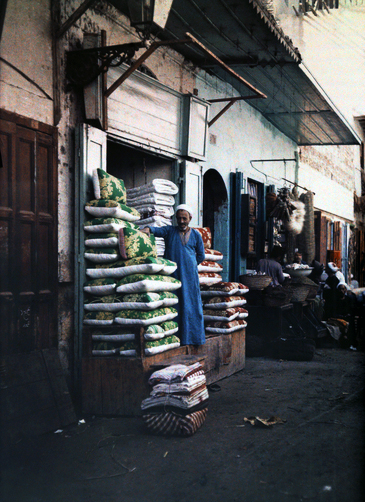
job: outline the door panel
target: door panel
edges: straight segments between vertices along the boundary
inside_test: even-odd
[[[193,217],[190,225],[193,227],[202,226],[202,183],[201,166],[198,164],[186,161],[185,166],[185,203],[192,207],[193,213]]]
[[[105,132],[85,124],[80,124],[76,131],[76,157],[78,161],[76,168],[75,191],[75,289],[75,356],[75,371],[79,370],[78,362],[82,359],[82,336],[83,316],[84,312],[83,305],[84,300],[83,295],[83,285],[86,279],[84,253],[85,249],[84,240],[85,203],[95,198],[92,179],[92,174],[95,169],[100,168],[106,171],[106,164],[107,136]]]
[[[0,341],[3,354],[26,352],[55,346],[57,339],[57,189],[56,132],[54,128],[12,115],[13,120],[0,120],[1,148],[4,166],[0,171],[1,191],[0,213],[1,223],[1,257],[0,308],[2,317]],[[3,116],[12,114],[1,112]]]

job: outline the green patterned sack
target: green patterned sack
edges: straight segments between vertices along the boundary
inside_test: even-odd
[[[102,199],[98,199],[87,202],[85,206],[85,210],[94,217],[112,217],[119,218],[126,221],[136,221],[140,219],[140,213],[135,209],[126,205],[121,203],[114,200]]]
[[[159,340],[147,341],[145,343],[145,355],[147,356],[152,355],[176,348],[180,346],[180,340],[175,335],[171,335]]]
[[[92,355],[97,356],[107,356],[120,355],[120,350],[129,350],[129,353],[125,353],[124,355],[135,356],[136,354],[135,345],[135,341],[122,341],[116,342],[104,341],[101,341],[93,343]]]
[[[104,278],[102,279],[96,279],[88,281],[84,284],[84,291],[91,294],[99,296],[110,295],[115,293],[116,281],[115,279]]]
[[[119,346],[120,342],[129,341],[135,341],[135,334],[130,332],[132,330],[116,326],[118,327],[112,327],[107,330],[98,330],[96,329],[92,331],[91,335],[93,341],[106,342],[114,342],[114,343],[118,342]]]
[[[163,273],[164,264],[160,262],[160,258],[148,257],[147,258],[141,257],[128,260],[119,260],[111,264],[109,263],[97,263],[93,264],[93,268],[86,270],[86,274],[90,277],[94,278],[111,277],[121,278],[138,273],[139,274],[150,274]]]
[[[108,247],[112,247],[114,248],[118,246],[119,242],[118,233],[116,232],[106,232],[102,233],[89,233],[85,234],[85,246],[96,248],[94,247],[101,247],[103,248]]]
[[[170,335],[178,333],[178,323],[174,321],[166,321],[158,325],[151,325],[145,330],[144,335],[145,340],[156,340],[164,338]]]
[[[166,275],[171,275],[175,272],[177,268],[177,264],[174,262],[164,258],[160,258],[160,256],[158,259],[161,264],[162,262],[163,266],[164,266],[162,272],[161,270],[161,274]]]
[[[105,171],[101,169],[96,169],[93,174],[93,181],[95,197],[97,199],[111,199],[119,202],[126,205],[126,191],[124,181],[113,176],[109,174]]]
[[[116,262],[120,256],[118,248],[107,247],[105,248],[87,248],[84,254],[84,258],[94,263],[107,263]]]
[[[176,309],[172,308],[160,308],[149,311],[131,310],[123,310],[119,312],[115,315],[115,322],[119,324],[132,324],[142,326],[146,326],[170,320],[177,317],[177,313]]]
[[[138,226],[131,222],[125,221],[121,219],[117,218],[94,218],[91,220],[85,221],[84,226],[84,230],[88,232],[96,233],[105,232],[118,232],[121,228],[126,228],[138,230]]]
[[[168,291],[173,291],[181,287],[181,282],[173,277],[160,275],[134,274],[121,279],[117,284],[117,292],[122,293],[133,293],[157,291],[157,292]]]
[[[145,336],[146,334],[150,335],[159,334],[163,334],[160,338],[166,335],[164,335],[164,330],[161,325],[156,324],[152,324],[148,326],[145,331]]]
[[[131,259],[137,257],[141,257],[145,258],[150,257],[157,257],[157,252],[154,235],[149,236],[139,230],[135,230],[130,228],[125,228],[120,231],[120,250],[121,256],[125,259]]]
[[[119,349],[119,354],[122,356],[136,356],[137,354],[137,349],[136,351],[137,346],[135,342],[126,342],[122,344]]]
[[[114,319],[114,313],[110,312],[106,312],[102,311],[103,312],[89,312],[84,314],[84,324],[93,325],[109,325],[113,323]]]
[[[88,299],[88,298],[84,300],[84,309],[88,311],[99,311],[118,312],[123,307],[121,307],[123,299],[122,295],[112,294],[114,295],[109,295]]]
[[[164,292],[160,292],[160,297],[163,302],[163,306],[166,307],[172,306],[178,304],[178,299],[177,295],[171,292],[165,291]]]

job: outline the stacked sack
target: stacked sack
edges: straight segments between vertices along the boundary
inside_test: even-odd
[[[232,282],[222,282],[222,277],[221,275],[223,268],[218,262],[223,259],[223,254],[218,251],[212,249],[212,239],[210,230],[207,226],[203,228],[195,228],[202,236],[205,252],[205,260],[198,266],[199,282],[200,282],[205,328],[205,332],[213,334],[228,334],[246,327],[248,323],[244,320],[248,315],[248,311],[242,307],[247,303],[244,296],[249,290],[246,286],[240,283]]]
[[[149,225],[160,227],[168,225],[172,225],[172,217],[174,214],[175,196],[178,192],[178,188],[172,181],[156,178],[150,183],[134,188],[127,190],[127,201],[128,205],[138,210],[141,215],[141,219],[137,224],[141,229]],[[163,256],[165,249],[165,243],[163,238],[156,238],[157,256]]]
[[[135,223],[141,218],[137,210],[126,205],[126,192],[123,181],[97,168],[93,177],[95,195],[96,199],[87,203],[84,209],[94,218],[84,224],[86,235],[85,242],[86,274],[90,279],[84,284],[84,290],[87,294],[84,305],[84,324],[97,327],[109,325],[110,331],[100,330],[92,332],[93,346],[93,355],[116,355],[133,356],[137,355],[137,346],[131,326],[144,326],[144,349],[146,356],[181,346],[176,334],[179,327],[174,320],[177,316],[176,306],[179,298],[173,292],[181,286],[181,282],[170,276],[176,269],[176,263],[158,257],[154,237],[144,234]]]
[[[141,407],[143,420],[151,432],[164,435],[191,436],[200,428],[206,419],[207,411],[207,401],[209,397],[204,370],[199,362],[189,366],[178,364],[156,371],[150,376],[149,383],[153,388],[148,398],[142,401]]]
[[[242,307],[248,302],[244,296],[249,290],[245,285],[235,282],[220,282],[211,286],[202,288],[201,293],[203,305],[203,311],[205,326],[205,332],[213,334],[229,334],[235,331],[243,329],[248,325],[245,319],[248,315],[248,311]]]
[[[204,247],[205,255],[205,260],[198,265],[198,269],[199,281],[200,286],[208,286],[222,281],[222,276],[220,275],[223,269],[222,265],[217,263],[223,259],[223,254],[218,251],[212,249],[212,238],[210,229],[207,227],[194,227],[200,234],[202,238]]]

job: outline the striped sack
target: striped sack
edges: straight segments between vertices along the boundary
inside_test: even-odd
[[[157,413],[143,414],[142,417],[147,427],[151,432],[162,435],[175,436],[183,436],[185,437],[193,435],[203,424],[207,415],[208,408],[203,409],[184,416],[179,415],[172,411]]]

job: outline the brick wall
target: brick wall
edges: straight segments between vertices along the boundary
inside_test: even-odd
[[[356,148],[344,145],[346,146],[305,146],[300,148],[300,162],[307,164],[325,176],[333,180],[347,189],[351,190],[355,190],[354,175],[354,167],[358,161]]]

